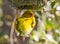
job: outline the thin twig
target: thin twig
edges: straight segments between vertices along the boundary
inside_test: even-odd
[[[15,17],[12,24],[10,35],[10,44],[13,44],[14,43],[13,39],[14,31],[14,23],[16,19],[16,17]]]

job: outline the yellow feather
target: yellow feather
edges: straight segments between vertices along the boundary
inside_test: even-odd
[[[20,18],[19,16],[16,18],[15,25],[16,32],[19,32],[21,34],[26,35],[30,34],[36,23],[35,20],[34,14],[30,11],[26,11]]]

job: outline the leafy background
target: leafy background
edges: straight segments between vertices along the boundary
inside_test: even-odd
[[[36,11],[39,14],[40,17],[37,16],[34,17],[36,18],[36,22],[38,22],[39,21],[39,23],[37,23],[36,27],[34,29],[29,37],[31,38],[29,39],[29,44],[39,44],[39,43],[42,43],[43,44],[43,43],[47,43],[47,44],[57,44],[57,43],[60,44],[60,0],[50,0],[50,1],[47,1],[47,4],[46,5],[44,5],[44,2],[42,2],[42,0],[41,0],[41,3],[39,3],[40,4],[40,6],[38,5],[39,8]],[[9,44],[9,38],[10,38],[10,30],[11,30],[11,25],[12,25],[13,20],[15,16],[15,13],[14,13],[14,6],[13,7],[11,7],[11,4],[8,2],[8,0],[0,0],[0,44]],[[17,42],[17,37],[14,38],[14,42],[15,42],[15,44],[18,44],[16,43]],[[48,39],[49,36],[48,35],[50,35],[52,37],[52,39]],[[45,42],[45,40],[48,40]],[[17,6],[15,6],[16,8]],[[53,42],[51,42],[52,40]],[[46,31],[47,31],[47,34]],[[38,27],[36,28],[36,27]],[[51,33],[53,33],[51,34]],[[22,4],[22,3],[21,3]],[[41,3],[42,3],[42,4]],[[28,9],[29,9],[29,8]],[[39,24],[39,25],[38,24]],[[37,25],[38,25],[38,26]],[[49,34],[50,33],[50,34]]]

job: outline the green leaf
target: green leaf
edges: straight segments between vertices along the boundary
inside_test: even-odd
[[[51,8],[53,8],[56,2],[55,1],[51,3]]]
[[[38,14],[41,15],[42,15],[42,12],[41,11],[37,11]]]

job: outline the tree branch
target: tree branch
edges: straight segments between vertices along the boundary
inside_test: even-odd
[[[12,24],[10,35],[10,44],[13,44],[14,43],[13,39],[14,31],[14,23],[16,19],[16,17],[15,17]]]

